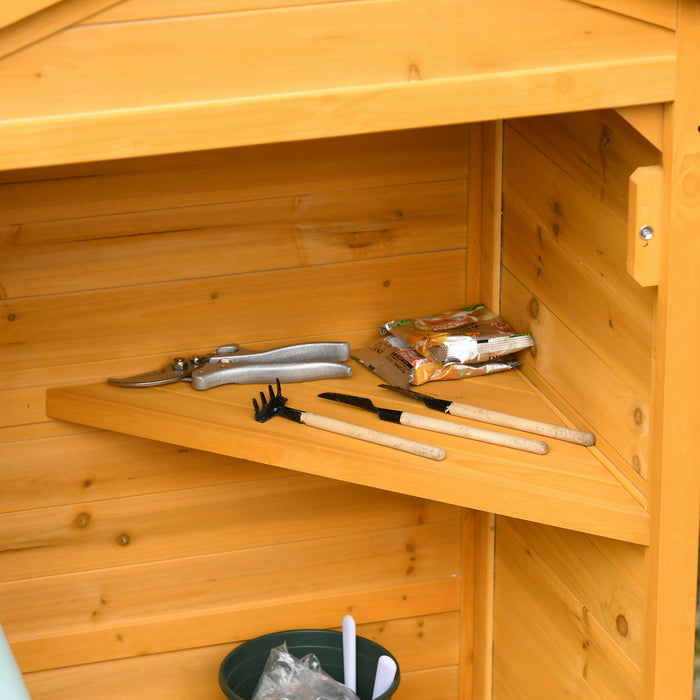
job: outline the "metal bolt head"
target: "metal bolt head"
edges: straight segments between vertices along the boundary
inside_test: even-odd
[[[640,228],[639,233],[639,237],[643,240],[647,241],[651,239],[654,234],[654,230],[652,226],[648,225],[645,225]]]

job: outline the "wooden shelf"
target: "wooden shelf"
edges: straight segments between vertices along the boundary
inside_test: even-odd
[[[645,509],[606,467],[597,450],[550,439],[550,452],[543,456],[385,423],[370,413],[317,398],[320,391],[334,390],[369,396],[380,406],[439,416],[422,405],[377,387],[378,378],[363,368],[355,367],[353,378],[285,385],[282,390],[292,407],[445,447],[448,457],[443,463],[324,432],[280,418],[261,424],[254,421],[251,401],[262,387],[230,385],[199,393],[184,383],[148,389],[124,388],[102,383],[51,389],[47,393],[47,413],[50,417],[259,462],[329,478],[642,544],[649,543],[649,518]],[[557,424],[563,421],[522,374],[514,372],[428,386],[427,393]]]

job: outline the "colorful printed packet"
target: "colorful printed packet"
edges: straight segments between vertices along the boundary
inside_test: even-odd
[[[353,358],[374,372],[388,384],[408,389],[411,385],[420,385],[430,381],[455,379],[504,371],[519,366],[521,362],[513,357],[505,356],[483,362],[446,364],[425,358],[402,339],[389,334],[380,337],[369,345],[353,353]]]
[[[530,333],[519,334],[503,319],[482,304],[476,305],[424,318],[390,321],[381,328],[382,335],[390,334],[403,340],[423,357],[443,365],[487,362],[494,358],[504,356],[532,346],[533,339]]]

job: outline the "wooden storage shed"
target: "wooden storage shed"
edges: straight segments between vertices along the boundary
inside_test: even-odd
[[[0,619],[34,700],[201,700],[220,697],[217,668],[231,648],[259,634],[296,627],[336,628],[349,611],[361,632],[394,651],[403,676],[395,699],[689,698],[692,686],[700,475],[695,439],[700,431],[700,2],[687,0],[25,0],[0,6]],[[593,448],[553,440],[545,457],[441,435],[448,459],[434,462],[284,421],[256,424],[250,402],[260,387],[233,384],[198,393],[185,383],[141,390],[112,386],[105,379],[150,370],[181,354],[203,353],[230,341],[254,349],[312,340],[346,340],[356,349],[373,339],[384,322],[440,312],[483,301],[536,340],[518,371],[429,385],[433,395],[595,432]],[[377,387],[377,377],[354,362],[352,378],[285,386],[291,406],[425,441],[426,432],[381,424],[373,416],[316,398],[326,388],[366,395],[394,409],[431,412]]]

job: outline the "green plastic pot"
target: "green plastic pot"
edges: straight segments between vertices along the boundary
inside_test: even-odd
[[[262,636],[243,643],[227,655],[220,666],[219,684],[226,697],[232,700],[251,700],[271,650],[286,642],[289,652],[299,659],[310,653],[316,654],[323,670],[339,682],[343,682],[342,633],[337,631],[308,629],[283,631]],[[358,636],[356,640],[356,666],[357,694],[361,700],[371,700],[377,663],[380,656],[387,655],[396,661],[395,657],[380,645],[366,638]],[[377,700],[389,700],[397,690],[400,680],[398,661],[396,675],[391,687]]]

